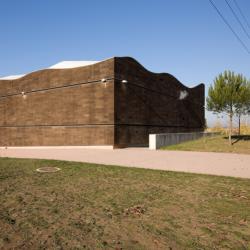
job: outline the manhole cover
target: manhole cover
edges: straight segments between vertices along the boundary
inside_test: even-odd
[[[51,173],[56,172],[62,170],[60,168],[54,167],[42,167],[37,169],[36,170],[36,171],[44,173]]]

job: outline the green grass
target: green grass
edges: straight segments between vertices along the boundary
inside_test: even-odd
[[[201,138],[197,140],[189,141],[182,143],[174,145],[164,147],[161,149],[168,150],[193,151],[215,152],[237,153],[246,154],[250,154],[250,136],[234,136],[233,139],[233,145],[230,145],[227,137],[223,136],[207,137]]]
[[[250,249],[250,181],[246,179],[231,178],[223,177],[162,171],[78,163],[58,161],[17,159],[0,158],[0,249]],[[61,171],[54,173],[38,173],[34,169],[45,166],[52,166],[61,167]]]

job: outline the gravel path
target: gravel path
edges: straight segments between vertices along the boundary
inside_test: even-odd
[[[34,158],[45,159],[52,159],[85,162],[125,166],[144,168],[177,171],[207,174],[229,176],[235,177],[250,178],[250,155],[237,154],[219,153],[195,152],[171,151],[155,151],[144,148],[110,149],[97,149],[75,148],[42,148],[0,148],[0,157]]]

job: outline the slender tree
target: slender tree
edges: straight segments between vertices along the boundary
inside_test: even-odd
[[[235,111],[238,119],[238,133],[240,136],[241,121],[241,117],[248,114],[250,110],[250,82],[246,80],[246,78],[239,74],[240,80],[242,83],[242,85],[239,92],[238,93],[238,102],[236,105]]]
[[[233,120],[233,116],[238,112],[243,111],[244,108],[249,101],[249,82],[247,82],[246,78],[239,74],[235,74],[234,72],[230,71],[226,71],[222,74],[220,74],[214,79],[214,84],[209,87],[207,100],[207,109],[216,113],[226,113],[229,117],[229,142],[232,146],[232,136]]]

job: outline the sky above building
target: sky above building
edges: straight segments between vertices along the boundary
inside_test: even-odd
[[[207,92],[209,85],[213,83],[215,76],[227,69],[240,73],[250,79],[250,56],[222,20],[208,0],[125,0],[72,0],[45,0],[41,1],[27,0],[23,1],[17,0],[3,0],[0,5],[1,9],[0,22],[0,76],[21,74],[48,67],[60,61],[89,60],[98,61],[115,56],[132,56],[149,70],[155,72],[167,72],[173,75],[190,88],[200,83],[205,83]],[[213,1],[246,46],[250,49],[250,40],[235,18],[225,0],[213,0]],[[244,15],[250,24],[250,1],[246,0],[227,0],[241,18],[234,1],[239,5]],[[207,111],[206,115],[208,124],[213,124],[217,118]],[[246,30],[250,35],[250,29],[243,18],[241,20]]]

